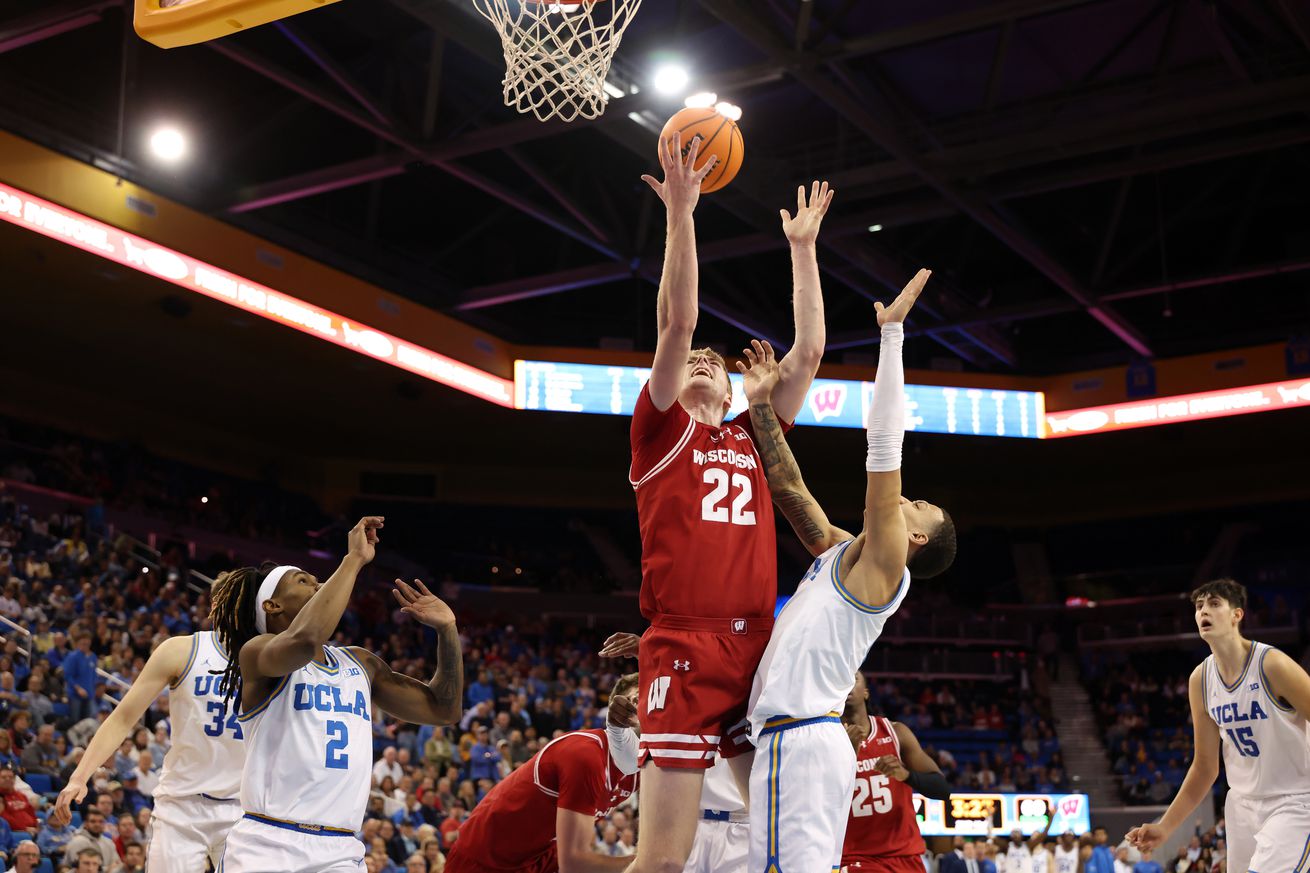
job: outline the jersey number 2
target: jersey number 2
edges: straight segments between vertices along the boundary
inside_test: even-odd
[[[221,736],[226,728],[231,730],[236,740],[243,740],[243,734],[240,723],[237,719],[237,713],[234,705],[225,721],[224,717],[224,706],[221,702],[209,701],[206,706],[206,711],[213,716],[213,720],[204,726],[205,734],[215,738]]]
[[[875,774],[867,777],[857,777],[854,798],[852,804],[852,814],[856,817],[870,816],[875,813],[882,814],[888,813],[892,808],[892,799],[889,787],[889,778],[882,774]]]
[[[343,751],[349,746],[348,726],[342,721],[326,721],[326,732],[328,740],[326,748],[325,766],[330,769],[348,769],[350,756]]]
[[[711,491],[702,499],[702,520],[746,526],[755,525],[756,521],[755,512],[746,509],[753,496],[751,479],[740,473],[733,473],[730,480],[728,471],[720,468],[711,467],[704,470],[703,481],[712,486]],[[737,488],[737,494],[730,507],[723,505],[731,488]]]

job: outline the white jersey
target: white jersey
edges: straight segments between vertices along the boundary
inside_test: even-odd
[[[718,756],[710,769],[705,774],[700,804],[700,809],[718,812],[744,813],[748,805],[742,799],[740,790],[728,759]],[[744,820],[744,815],[733,816],[733,820]]]
[[[241,804],[248,816],[326,829],[356,832],[361,826],[370,789],[373,758],[371,687],[366,669],[346,648],[323,647],[323,662],[313,660],[280,680],[266,701],[239,717],[246,734],[247,758],[241,788]]]
[[[155,798],[203,795],[211,799],[228,800],[238,796],[246,754],[242,727],[237,718],[237,701],[231,700],[224,712],[222,674],[229,662],[228,654],[212,630],[192,634],[190,652],[186,666],[176,683],[169,689],[170,737],[171,747],[165,756],[159,783],[153,794]]]
[[[1054,850],[1054,857],[1055,873],[1078,873],[1080,856],[1079,846],[1075,844],[1073,848],[1066,850],[1062,845],[1057,845]]]
[[[1023,842],[1010,842],[1007,847],[1005,855],[1007,863],[1006,868],[1009,873],[1031,873],[1032,867],[1032,853],[1029,847]]]
[[[755,675],[748,711],[752,737],[758,738],[767,720],[782,717],[805,719],[841,712],[855,680],[855,675],[888,620],[906,596],[910,586],[910,573],[905,569],[899,587],[889,602],[881,605],[864,604],[844,587],[839,572],[842,557],[854,539],[833,547],[818,557],[775,622],[771,637]]]
[[[1265,658],[1272,647],[1253,642],[1241,672],[1231,685],[1222,680],[1213,653],[1203,664],[1203,683],[1205,708],[1220,730],[1227,781],[1232,791],[1251,798],[1310,793],[1310,739],[1306,719],[1272,695],[1264,669]]]
[[[1050,851],[1044,848],[1032,852],[1031,867],[1032,873],[1050,873],[1051,856]]]

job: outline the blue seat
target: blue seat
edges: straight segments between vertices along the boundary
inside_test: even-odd
[[[77,829],[81,827],[82,823],[82,816],[80,812],[73,810],[70,816],[70,824],[73,829]]]
[[[54,868],[51,859],[43,857],[36,869],[36,873],[54,873]]]
[[[26,781],[33,791],[39,794],[45,794],[53,791],[53,781],[51,777],[45,774],[32,773],[26,775]]]

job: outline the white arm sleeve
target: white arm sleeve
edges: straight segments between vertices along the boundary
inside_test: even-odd
[[[902,460],[902,447],[906,421],[905,384],[902,354],[904,335],[903,323],[892,322],[882,326],[879,363],[875,380],[868,424],[868,451],[866,459],[866,472],[890,472],[900,469]]]
[[[608,737],[610,754],[613,761],[620,771],[626,775],[631,775],[637,772],[638,737],[632,729],[607,724],[606,729]]]

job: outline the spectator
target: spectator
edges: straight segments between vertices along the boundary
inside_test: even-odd
[[[1115,850],[1114,869],[1115,873],[1133,873],[1134,864],[1129,861],[1129,847],[1126,845],[1121,845]]]
[[[26,747],[35,737],[30,729],[31,723],[31,717],[27,710],[15,710],[10,714],[8,731],[12,748],[19,756]]]
[[[64,856],[64,864],[77,864],[80,871],[84,854],[90,852],[98,856],[101,863],[97,869],[106,871],[111,870],[118,860],[117,850],[112,840],[105,835],[106,821],[104,813],[95,807],[91,807],[84,813],[82,826],[69,841],[65,847]]]
[[[145,853],[143,845],[135,840],[125,844],[121,863],[111,873],[144,873]]]
[[[22,693],[22,705],[31,713],[34,724],[40,727],[53,715],[54,703],[45,692],[46,680],[45,671],[33,673],[28,680],[27,690]]]
[[[428,864],[422,855],[418,853],[413,853],[406,859],[405,866],[405,873],[428,873]]]
[[[397,759],[398,754],[395,746],[388,746],[384,749],[382,759],[378,760],[373,767],[373,779],[376,784],[381,784],[382,779],[388,775],[392,778],[393,783],[397,783],[403,778],[404,773]]]
[[[37,732],[35,741],[27,745],[22,754],[21,761],[25,773],[46,775],[54,779],[58,777],[60,766],[59,756],[54,741],[54,724],[43,724]]]
[[[10,873],[35,873],[41,861],[41,851],[36,843],[29,840],[24,840],[17,845],[13,854],[14,865],[10,868]]]
[[[454,750],[446,728],[442,726],[437,728],[424,745],[424,760],[439,773],[449,767],[453,758]]]
[[[422,845],[422,854],[427,864],[427,873],[443,873],[445,865],[445,856],[441,850],[441,844],[439,839],[434,837],[424,841]]]
[[[152,754],[147,747],[139,753],[136,767],[126,775],[128,781],[136,779],[136,790],[146,798],[152,798],[160,779],[155,769],[155,762]]]
[[[1093,831],[1093,844],[1091,854],[1084,865],[1083,873],[1115,873],[1114,860],[1114,853],[1108,845],[1108,833],[1104,827],[1096,827]]]
[[[0,769],[0,803],[3,803],[3,810],[0,814],[14,834],[22,833],[35,839],[39,829],[38,821],[35,809],[26,794],[15,788],[16,774],[11,768]]]
[[[90,633],[82,632],[75,639],[76,649],[63,658],[63,669],[71,721],[77,722],[93,714],[93,705],[97,680],[96,669],[96,657],[91,650],[92,637]]]
[[[6,768],[16,770],[21,767],[21,760],[12,752],[12,741],[8,730],[0,730],[0,768]]]
[[[154,761],[161,766],[171,746],[171,740],[169,734],[169,724],[165,721],[161,721],[156,727],[153,737],[148,747]]]
[[[1153,852],[1149,849],[1141,852],[1141,859],[1133,867],[1133,873],[1163,873],[1163,869],[1160,864],[1153,860]]]
[[[470,749],[468,774],[472,780],[491,779],[494,783],[499,777],[498,763],[501,757],[494,746],[490,744],[488,727],[479,726],[474,730],[475,740]]]
[[[70,821],[61,827],[53,826],[48,816],[40,828],[36,840],[41,853],[49,857],[62,856],[68,843],[77,832]]]
[[[130,814],[124,814],[117,817],[117,835],[113,840],[120,859],[126,859],[126,846],[138,841],[141,836],[137,831],[135,821]]]
[[[75,865],[68,868],[71,873],[105,873],[109,870],[102,857],[95,849],[88,848],[83,850],[76,856]]]

